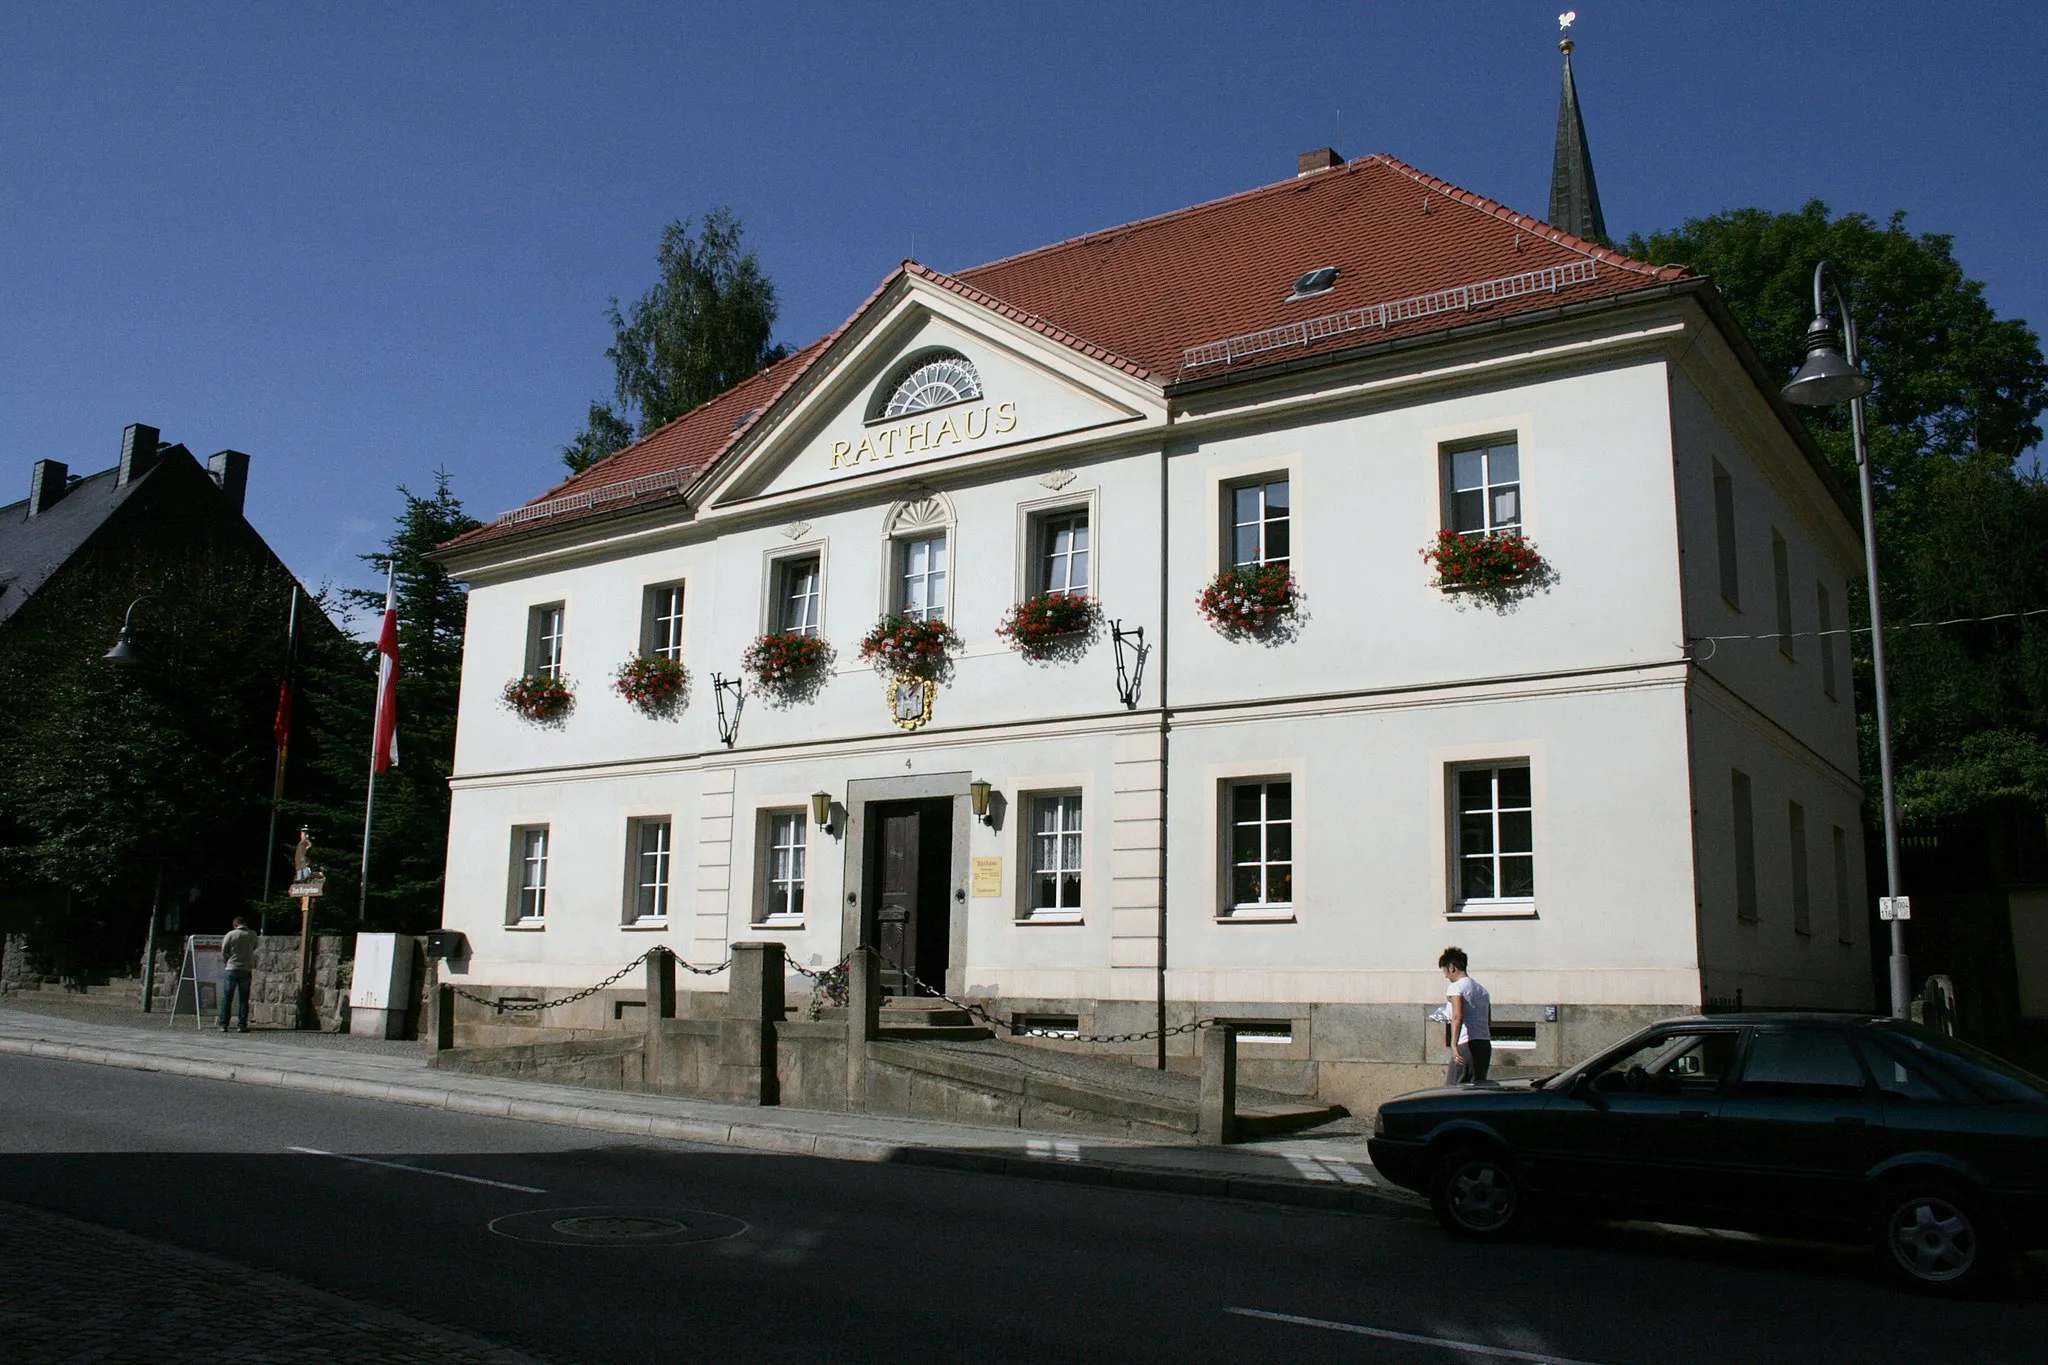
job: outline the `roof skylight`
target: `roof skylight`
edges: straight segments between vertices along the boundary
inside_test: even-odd
[[[1298,278],[1285,302],[1294,302],[1328,293],[1333,290],[1340,272],[1338,267],[1326,266],[1307,271]]]

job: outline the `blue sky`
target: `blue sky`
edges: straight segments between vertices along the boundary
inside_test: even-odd
[[[486,519],[548,487],[589,400],[610,392],[605,303],[645,290],[661,225],[723,203],[737,211],[784,301],[778,336],[799,345],[838,323],[907,254],[948,270],[1290,176],[1296,152],[1333,142],[1348,156],[1381,151],[1536,215],[1545,212],[1558,83],[1557,3],[746,5],[650,4],[8,4],[0,14],[0,482],[0,502],[26,495],[30,462],[55,457],[84,472],[113,464],[124,424],[144,420],[202,455],[227,445],[253,453],[250,518],[309,583],[374,579],[355,559],[388,533],[400,482],[422,487],[444,466],[471,510]],[[1596,3],[1579,7],[1577,72],[1610,231],[1618,237],[1743,204],[1790,210],[1810,197],[1955,236],[1958,255],[2001,313],[2047,327],[2048,6],[2029,4]]]

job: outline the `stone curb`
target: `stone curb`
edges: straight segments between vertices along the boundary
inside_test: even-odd
[[[1027,1157],[946,1147],[913,1145],[769,1124],[721,1122],[334,1076],[255,1065],[244,1066],[90,1046],[0,1036],[0,1053],[319,1093],[634,1136],[685,1141],[833,1160],[886,1163],[1176,1194],[1408,1217],[1426,1216],[1420,1201],[1407,1194],[1373,1187],[1286,1181],[1255,1176],[1173,1169],[1068,1158]]]

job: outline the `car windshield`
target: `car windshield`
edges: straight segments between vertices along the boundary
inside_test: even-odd
[[[1883,1035],[1926,1061],[1930,1068],[1961,1082],[1984,1100],[1998,1102],[2048,1103],[2048,1082],[1976,1046],[1911,1024],[1887,1024]]]

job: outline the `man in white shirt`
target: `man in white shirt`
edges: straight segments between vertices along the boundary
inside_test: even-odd
[[[1461,948],[1450,947],[1440,956],[1439,965],[1450,985],[1447,990],[1448,1022],[1453,1046],[1447,1084],[1475,1084],[1486,1081],[1490,1063],[1490,996],[1483,986],[1467,974],[1468,956]]]

